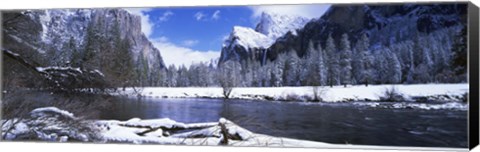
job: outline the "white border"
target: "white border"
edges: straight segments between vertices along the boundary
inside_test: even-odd
[[[76,1],[66,0],[62,1],[56,0],[15,0],[11,1],[3,1],[0,5],[0,10],[23,9],[67,8],[83,8],[106,7],[154,7],[177,6],[203,6],[236,5],[248,5],[271,4],[298,4],[302,3],[306,4],[313,3],[362,3],[397,2],[428,2],[432,0],[260,0],[231,0],[227,1],[215,0],[175,0],[165,1],[143,0],[82,0]],[[114,151],[119,152],[142,151],[205,151],[214,152],[237,151],[266,152],[274,151],[279,152],[311,152],[315,151],[348,152],[346,151],[363,152],[373,151],[382,152],[395,152],[404,151],[413,152],[416,150],[382,150],[360,149],[328,149],[306,148],[269,148],[247,147],[231,147],[209,146],[176,146],[154,145],[140,145],[118,144],[94,144],[72,143],[48,143],[26,142],[0,142],[0,149],[3,151],[47,151],[51,152],[56,151],[73,151],[77,152],[94,151]],[[435,2],[447,2],[450,0],[435,0]],[[480,152],[480,148],[478,146],[473,152]]]

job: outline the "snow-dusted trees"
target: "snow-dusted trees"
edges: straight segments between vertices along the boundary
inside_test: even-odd
[[[347,34],[343,34],[341,39],[340,46],[340,56],[339,60],[340,72],[340,80],[344,87],[351,83],[352,74],[351,57],[352,53],[349,39]]]
[[[69,48],[72,52],[72,55],[71,55],[69,63],[70,63],[70,66],[75,67],[80,67],[82,58],[82,52],[77,47],[75,44],[75,41],[73,37],[71,37],[69,41],[68,50]]]
[[[386,48],[384,51],[385,58],[387,62],[386,61],[386,65],[387,69],[385,74],[383,74],[387,76],[386,77],[385,83],[392,84],[400,83],[402,74],[400,61],[399,60],[396,54],[390,51],[390,49]]]
[[[299,84],[299,75],[302,68],[301,63],[296,51],[295,50],[291,50],[287,52],[287,60],[285,60],[283,71],[283,78],[284,86],[298,86]]]
[[[166,86],[174,87],[179,86],[225,86],[227,80],[233,81],[231,74],[235,73],[235,86],[256,87],[306,86],[311,86],[361,84],[368,86],[368,84],[426,83],[433,82],[458,82],[465,79],[455,75],[454,69],[466,63],[456,63],[452,60],[463,61],[461,53],[465,46],[460,42],[453,41],[455,35],[461,35],[458,28],[438,30],[429,34],[419,33],[410,40],[400,41],[391,41],[388,45],[375,42],[371,43],[366,33],[362,34],[357,40],[349,38],[345,33],[337,42],[330,34],[322,48],[322,42],[310,40],[304,51],[297,51],[290,48],[278,53],[274,59],[269,59],[265,56],[259,57],[254,56],[240,61],[230,61],[226,67],[227,62],[221,63],[218,68],[202,63],[197,63],[187,68],[182,66],[177,69],[173,66],[168,67]],[[459,52],[455,57],[451,50],[454,43]],[[267,55],[263,51],[255,55]],[[236,70],[228,70],[236,66]]]
[[[460,76],[461,77],[466,77],[467,69],[467,42],[467,27],[463,26],[461,30],[458,34],[456,34],[453,45],[451,49],[453,56],[450,64],[454,67],[453,70],[455,74]]]
[[[272,65],[271,72],[270,77],[271,75],[270,82],[271,86],[278,87],[282,86],[283,79],[282,79],[284,63],[286,63],[283,61],[287,58],[285,54],[281,54],[277,57],[277,61],[273,62]]]
[[[372,68],[372,63],[373,59],[369,50],[369,39],[365,33],[363,33],[361,39],[357,41],[355,49],[355,52],[352,59],[352,72],[354,76],[355,83],[360,84],[365,84],[365,86],[369,86],[367,85],[372,82],[373,75]]]
[[[167,87],[176,87],[177,85],[177,71],[178,73],[176,66],[172,64],[172,65],[169,66],[167,70]]]
[[[317,86],[324,85],[326,81],[326,67],[324,61],[324,53],[320,44],[319,44],[316,50],[312,41],[310,41],[304,59],[306,62],[303,75],[305,75],[304,80],[305,78],[303,85],[310,86]]]
[[[327,59],[326,63],[327,67],[327,72],[328,76],[327,82],[330,87],[331,87],[338,84],[338,80],[339,70],[340,69],[339,65],[338,60],[335,43],[331,35],[329,35],[326,43],[326,47],[325,50]]]
[[[234,87],[238,86],[239,82],[240,83],[239,79],[240,75],[241,66],[239,62],[231,60],[228,61],[220,65],[219,70],[218,77],[217,75],[221,88],[222,86],[224,98],[228,99]]]
[[[185,65],[183,65],[179,67],[178,71],[177,82],[177,86],[180,87],[186,87],[190,86],[190,84],[188,74],[188,70]]]

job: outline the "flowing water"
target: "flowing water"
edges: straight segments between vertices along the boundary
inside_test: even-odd
[[[357,105],[349,103],[314,103],[280,102],[244,100],[200,99],[191,99],[121,98],[113,104],[111,108],[101,113],[101,119],[109,119],[126,120],[137,117],[142,119],[169,118],[179,122],[191,123],[198,122],[211,122],[218,121],[222,116],[253,132],[275,136],[332,143],[346,144],[403,146],[450,147],[467,147],[467,111],[453,110],[392,109],[378,108]]]

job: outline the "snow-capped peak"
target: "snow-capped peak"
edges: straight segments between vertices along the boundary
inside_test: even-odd
[[[303,27],[309,20],[309,19],[299,16],[292,15],[278,14],[271,12],[263,12],[260,18],[260,20],[256,27],[255,31],[261,33],[274,40],[282,36],[287,33],[287,32],[292,31],[292,33],[296,34],[296,29],[298,29],[303,28]]]
[[[306,18],[301,17],[292,15],[282,15],[269,12],[263,12],[260,18],[260,20],[255,29],[250,28],[248,27],[234,26],[232,31],[229,36],[224,42],[222,48],[222,52],[219,63],[232,59],[242,60],[240,59],[250,55],[250,53],[254,52],[259,49],[266,49],[270,47],[277,39],[283,36],[290,31],[294,34],[296,34],[296,30],[304,27],[304,25],[310,21]],[[266,52],[265,50],[264,56]]]
[[[270,12],[263,12],[260,18],[260,20],[255,29],[255,30],[251,28],[238,26],[234,26],[233,30],[228,39],[225,40],[223,47],[229,47],[233,45],[239,45],[246,48],[267,48],[276,41],[275,40],[290,31],[295,34],[297,29],[302,28],[309,20],[303,17],[291,15],[283,15],[277,14]]]
[[[261,33],[259,33],[252,29],[247,27],[235,26],[234,25],[233,30],[228,39],[226,39],[223,45],[224,47],[228,47],[236,45],[242,46],[246,48],[266,48],[270,46],[273,43],[272,40],[265,35]]]

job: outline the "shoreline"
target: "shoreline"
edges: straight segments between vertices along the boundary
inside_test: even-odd
[[[314,87],[309,86],[295,87],[240,87],[234,88],[229,98],[230,99],[259,100],[266,101],[307,102],[340,102],[364,101],[389,102],[382,99],[383,93],[389,89],[394,88],[402,98],[401,102],[416,102],[420,103],[437,102],[463,102],[465,93],[468,93],[468,83],[462,83],[460,84],[423,84],[401,85],[371,85],[367,87],[362,85],[354,86],[349,86],[345,88],[343,86],[325,87],[318,87],[319,91],[317,96],[322,100],[314,100]],[[140,92],[135,92],[132,88],[128,88],[124,91],[120,91],[112,95],[121,95],[142,97],[149,98],[193,98],[216,99],[226,99],[222,94],[222,88],[218,87],[147,87],[143,88],[136,88]]]

